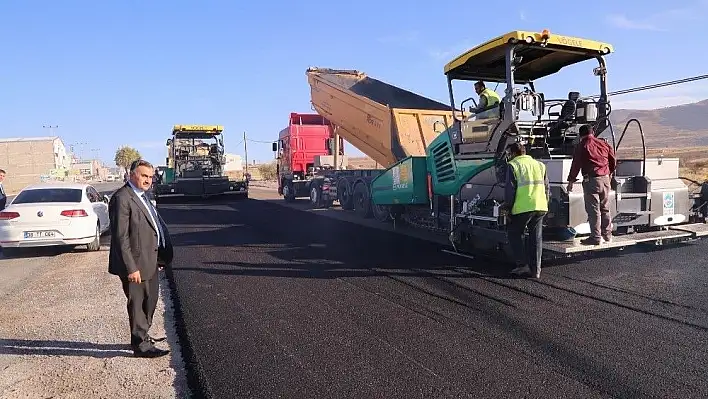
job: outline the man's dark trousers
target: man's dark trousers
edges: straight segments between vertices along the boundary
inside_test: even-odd
[[[541,267],[542,247],[543,219],[547,212],[543,211],[532,211],[509,216],[510,221],[507,229],[510,246],[513,252],[517,262],[521,265],[528,265],[532,273],[536,274],[540,272]],[[527,227],[529,233],[524,243],[523,236]]]
[[[158,276],[156,273],[152,278],[139,284],[134,282],[130,282],[126,279],[121,279],[123,290],[127,300],[127,309],[131,334],[131,345],[134,350],[139,350],[143,351],[149,349],[151,345],[148,339],[148,332],[151,327],[154,314],[157,305],[159,293],[159,285]]]

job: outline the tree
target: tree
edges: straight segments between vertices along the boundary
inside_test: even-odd
[[[135,161],[141,158],[141,154],[135,149],[131,147],[127,146],[122,146],[116,151],[114,159],[116,166],[123,168],[127,172],[131,164]]]
[[[258,165],[257,168],[260,173],[263,180],[270,181],[277,179],[276,168],[276,162],[270,162],[272,163]]]

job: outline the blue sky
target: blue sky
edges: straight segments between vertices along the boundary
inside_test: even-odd
[[[304,73],[308,66],[352,69],[447,103],[443,65],[460,52],[502,33],[515,29],[540,30],[610,42],[617,52],[608,58],[610,90],[703,74],[708,71],[708,55],[698,49],[705,48],[703,20],[708,13],[708,0],[688,0],[681,2],[622,0],[592,2],[592,12],[588,13],[588,3],[564,2],[534,7],[519,4],[505,13],[509,19],[499,18],[499,3],[419,1],[425,7],[398,0],[345,2],[323,1],[154,1],[2,0],[0,7],[0,75],[2,79],[0,102],[0,137],[37,136],[49,135],[42,125],[58,125],[57,133],[67,145],[80,142],[84,157],[95,156],[111,163],[116,149],[123,144],[134,146],[151,162],[164,163],[164,144],[174,123],[224,124],[226,151],[243,155],[242,135],[245,130],[253,140],[272,141],[285,126],[290,112],[311,112],[309,87]],[[613,108],[650,108],[708,99],[708,81],[613,98]],[[537,83],[537,88],[553,98],[565,97],[571,89],[587,94],[597,92],[591,64],[585,63]],[[249,159],[271,160],[270,144],[250,142]]]

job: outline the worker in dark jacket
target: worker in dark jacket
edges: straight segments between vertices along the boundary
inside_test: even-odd
[[[7,197],[3,183],[6,174],[5,170],[1,169],[0,170],[0,210],[4,209],[6,207],[7,203]]]
[[[584,125],[579,129],[580,141],[575,149],[572,163],[568,178],[567,192],[571,192],[576,181],[578,173],[582,172],[583,182],[584,201],[591,232],[590,237],[580,241],[585,245],[598,245],[602,242],[601,238],[608,242],[611,241],[612,226],[609,205],[609,197],[611,189],[611,177],[614,173],[617,164],[613,148],[604,140],[597,138],[592,127],[588,125]]]
[[[506,175],[505,196],[504,209],[510,213],[507,231],[510,245],[516,259],[517,266],[511,273],[518,274],[529,274],[536,278],[540,278],[541,267],[543,220],[548,210],[548,203],[550,195],[549,183],[545,165],[526,154],[525,146],[518,143],[514,143],[509,146],[508,151],[512,158],[509,162]],[[529,233],[524,246],[523,238],[524,233],[527,228]]]

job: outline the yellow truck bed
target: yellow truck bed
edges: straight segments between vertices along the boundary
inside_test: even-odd
[[[351,70],[338,70],[319,68],[309,68],[307,72],[308,82],[311,87],[311,101],[316,111],[336,126],[336,132],[365,154],[386,167],[408,156],[425,155],[425,148],[439,133],[452,123],[452,113],[449,105],[432,100],[411,92],[368,77],[362,72]]]

